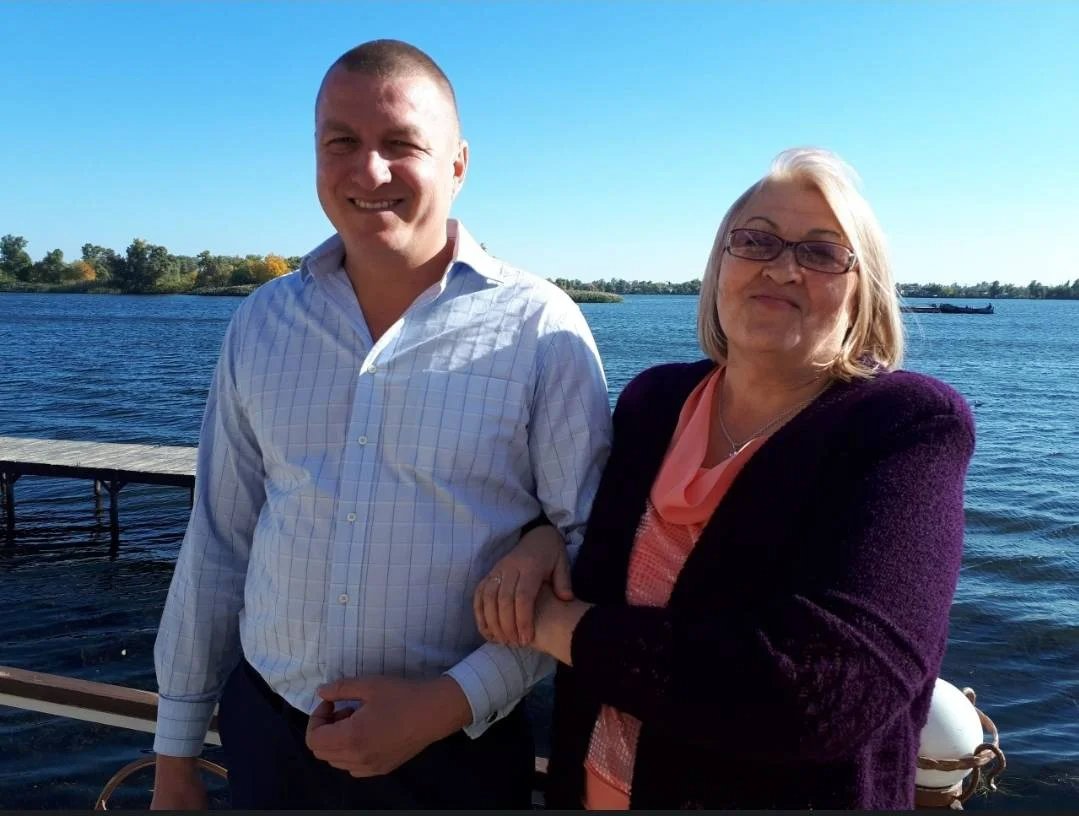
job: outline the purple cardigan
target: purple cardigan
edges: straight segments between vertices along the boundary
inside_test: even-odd
[[[632,808],[912,809],[918,741],[946,645],[949,613],[962,557],[964,479],[974,444],[973,420],[964,398],[938,380],[908,372],[883,373],[872,380],[835,384],[759,449],[729,489],[688,559],[665,608],[629,606],[624,602],[629,557],[634,534],[685,398],[714,366],[706,361],[652,367],[626,386],[615,409],[613,446],[574,571],[574,588],[579,598],[598,604],[581,619],[572,639],[573,668],[557,669],[547,799],[549,808],[580,808],[586,750],[600,705],[609,704],[642,720],[631,794]]]

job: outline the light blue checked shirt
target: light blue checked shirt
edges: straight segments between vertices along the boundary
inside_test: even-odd
[[[262,286],[240,306],[229,325],[209,394],[199,448],[195,502],[167,599],[154,651],[160,696],[155,752],[181,757],[199,754],[221,687],[242,653],[278,693],[299,710],[314,710],[318,685],[336,678],[371,675],[429,678],[448,672],[467,695],[475,720],[465,731],[475,737],[511,709],[533,684],[554,668],[551,659],[534,651],[484,643],[474,623],[471,598],[478,582],[517,541],[519,529],[542,511],[565,534],[573,558],[609,451],[610,417],[605,377],[594,341],[579,309],[557,287],[488,256],[456,221],[449,222],[455,257],[442,280],[421,295],[392,328],[374,343],[342,265],[344,247],[336,235],[307,256],[299,270]]]

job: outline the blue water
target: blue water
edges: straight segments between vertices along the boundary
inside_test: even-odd
[[[963,393],[975,408],[979,440],[968,478],[966,556],[952,616],[951,640],[942,676],[956,685],[975,688],[979,705],[997,724],[1009,763],[1000,792],[967,807],[1079,809],[1079,385],[1079,302],[999,301],[993,316],[906,315],[910,337],[907,367],[942,378]],[[0,435],[195,445],[208,381],[226,322],[240,301],[228,298],[0,294]],[[17,483],[18,526],[15,540],[0,551],[0,664],[154,690],[151,646],[187,515],[186,490],[132,485],[122,491],[120,555],[110,558],[107,519],[95,515],[89,482],[25,477]],[[110,774],[151,745],[152,736],[0,707],[0,807],[87,809]],[[632,376],[654,362],[697,359],[694,297],[642,296],[617,304],[583,304],[605,363],[613,400]],[[114,797],[114,804],[144,804],[149,775]],[[532,704],[542,711],[545,688]]]

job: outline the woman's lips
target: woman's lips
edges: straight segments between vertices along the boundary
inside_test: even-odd
[[[751,296],[751,299],[768,308],[780,310],[796,309],[799,307],[794,302],[786,298],[762,294]]]

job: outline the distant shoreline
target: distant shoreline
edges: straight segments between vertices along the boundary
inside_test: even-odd
[[[0,282],[0,293],[59,294],[150,295],[247,296],[261,284],[244,284],[231,286],[184,289],[165,288],[148,291],[125,291],[115,287],[85,283],[63,284],[47,284],[20,282]],[[617,303],[623,300],[623,295],[696,295],[700,293],[691,291],[647,290],[628,289],[617,293],[599,290],[561,288],[577,303]],[[983,293],[961,294],[921,294],[901,293],[902,299],[949,300],[1000,301],[1007,300],[1079,300],[1079,294],[1068,296],[1060,295],[1033,297],[1028,294],[1009,293],[992,296]]]
[[[246,297],[262,284],[247,284],[186,290],[169,290],[142,292],[124,291],[106,286],[88,286],[84,284],[32,284],[19,282],[14,284],[8,283],[0,283],[0,293],[53,294],[93,294],[154,296],[159,295],[232,296]],[[611,293],[583,290],[564,290],[575,303],[616,303],[624,301],[620,295]]]
[[[88,285],[84,283],[72,284],[38,284],[19,282],[14,283],[4,282],[0,284],[0,293],[59,294],[156,295],[238,296],[245,297],[262,284],[246,284],[230,286],[201,288],[187,290],[171,289],[143,292],[124,291],[114,287]],[[617,303],[624,299],[619,295],[610,293],[584,290],[563,290],[577,303]]]

